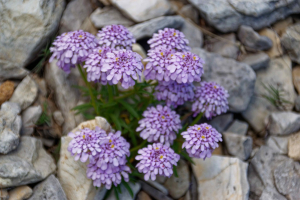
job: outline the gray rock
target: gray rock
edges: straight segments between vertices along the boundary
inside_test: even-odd
[[[57,110],[58,111],[53,112],[53,117],[56,123],[60,126],[64,123],[64,118],[61,111]]]
[[[44,179],[48,176],[55,171],[56,167],[54,160],[43,148],[42,141],[32,137],[22,136],[18,148],[6,155],[1,156],[0,163],[1,172],[0,175],[0,184],[3,188],[16,186],[29,184],[38,182]]]
[[[216,54],[206,52],[206,51],[199,48],[193,48],[192,52],[196,54],[205,61],[204,68],[203,80],[208,81],[214,81],[223,86],[227,90],[230,95],[228,99],[229,105],[229,110],[233,112],[239,112],[244,111],[247,107],[249,103],[254,91],[254,87],[256,76],[254,72],[251,67],[244,63],[238,62],[232,59],[224,58]]]
[[[297,133],[292,135],[288,137],[288,156],[293,159],[299,161],[300,161],[300,132]]]
[[[12,64],[1,63],[2,61],[0,60],[0,81],[3,81],[9,79],[22,79],[27,76],[30,72],[27,70],[23,68],[15,66]]]
[[[228,132],[224,132],[226,133],[223,133],[224,140],[228,151],[230,155],[237,157],[240,159],[245,161],[246,160],[250,157],[252,151],[252,147],[253,141],[251,137]]]
[[[152,35],[162,29],[166,28],[166,27],[178,29],[181,28],[185,21],[184,20],[181,16],[175,15],[177,16],[165,16],[156,18],[133,26],[129,27],[129,31],[133,34],[136,40],[142,39],[148,37],[152,37]]]
[[[288,135],[297,131],[300,129],[300,115],[294,112],[272,112],[269,117],[268,126],[268,132],[272,135]]]
[[[136,196],[136,194],[140,191],[141,187],[141,184],[139,183],[132,183],[130,182],[128,183],[133,192],[134,196],[135,197],[131,197],[130,193],[128,191],[123,184],[122,186],[121,184],[121,194],[119,194],[119,199],[117,199],[114,192],[111,192],[107,199],[108,200],[134,200]]]
[[[190,19],[186,19],[185,22],[181,28],[181,33],[182,31],[186,38],[189,42],[189,46],[193,48],[194,47],[202,47],[203,41],[203,35],[199,27],[195,26],[193,22]]]
[[[246,122],[238,120],[234,120],[233,122],[226,131],[227,132],[229,132],[242,135],[246,135],[249,125]]]
[[[300,64],[300,23],[298,23],[296,24],[291,26],[287,29],[285,34],[283,35],[281,39],[281,43],[284,48],[290,57],[292,61],[296,62],[296,63]]]
[[[286,100],[293,103],[291,104],[284,104],[285,110],[292,110],[293,106],[294,99],[296,95],[295,94],[294,87],[291,78],[292,77],[291,62],[288,57],[284,56],[285,57],[275,59],[271,59],[269,66],[265,69],[262,69],[256,72],[257,78],[255,84],[255,90],[250,103],[248,107],[242,114],[243,116],[253,129],[258,133],[262,133],[265,128],[265,119],[272,111],[276,111],[283,108],[281,108],[282,106],[278,108],[261,96],[265,95],[270,96],[270,94],[266,88],[271,86],[277,88],[282,93],[282,97]]]
[[[8,1],[1,1],[0,12],[0,75],[5,71],[9,72],[13,76],[8,78],[20,78],[26,75],[27,71],[25,70],[21,70],[13,71],[13,69],[18,69],[17,67],[21,68],[29,64],[32,60],[36,58],[40,50],[55,33],[58,27],[61,16],[65,6],[65,0],[59,0],[52,1],[42,0],[29,0],[25,1],[13,0]],[[5,74],[6,78],[10,74]]]
[[[9,191],[9,199],[7,200],[23,200],[27,199],[31,196],[33,192],[31,188],[28,186],[20,186],[18,187],[13,189]]]
[[[219,132],[221,133],[225,131],[232,122],[233,120],[233,114],[231,113],[227,113],[229,114],[225,114],[215,117],[210,121],[208,123],[212,126]]]
[[[268,147],[272,148],[275,153],[287,155],[288,151],[288,143],[289,137],[284,137],[270,136],[267,141],[266,144]]]
[[[195,7],[190,4],[186,4],[188,5],[185,5],[181,8],[179,12],[186,17],[189,18],[197,24],[199,24],[199,12]]]
[[[152,0],[148,1],[140,0],[129,0],[125,1],[121,0],[110,0],[112,4],[120,10],[125,15],[132,19],[133,21],[138,22],[146,21],[147,20],[162,16],[170,12],[171,8],[170,3],[166,0]]]
[[[37,106],[33,106],[29,107],[25,110],[23,111],[22,116],[22,125],[21,134],[24,135],[29,135],[33,134],[34,130],[34,127],[36,123],[39,119],[43,111],[41,106],[39,105]]]
[[[9,198],[9,194],[7,190],[6,189],[2,189],[1,187],[0,194],[0,199],[3,200],[8,200]]]
[[[40,199],[47,200],[67,200],[66,196],[58,180],[54,175],[50,175],[48,178],[36,186],[35,186],[33,190],[33,195],[28,199],[31,200],[42,200]]]
[[[263,191],[259,199],[260,200],[287,200],[284,196],[278,193],[278,192],[275,188],[271,187],[266,187]]]
[[[251,27],[242,25],[239,29],[238,31],[238,35],[239,39],[248,51],[258,51],[267,50],[271,48],[273,44],[271,39],[267,38],[269,37],[259,35],[258,33],[254,31]]]
[[[232,32],[237,30],[242,25],[246,25],[251,27],[256,30],[258,30],[270,25],[280,19],[284,19],[288,15],[300,12],[300,3],[298,0],[278,1],[274,2],[273,0],[231,0],[217,0],[213,1],[201,0],[187,0],[191,3],[199,10],[200,14],[207,22],[218,30],[222,32]]]
[[[126,26],[130,26],[134,24],[134,22],[128,19],[121,14],[116,8],[112,7],[106,7],[102,8],[98,8],[91,14],[90,18],[95,27],[99,29],[105,26],[115,24]]]
[[[172,200],[172,198],[168,197],[169,196],[165,194],[151,186],[145,182],[143,181],[139,181],[140,185],[141,183],[142,189],[142,190],[146,192],[147,194],[151,196],[155,199],[160,200]]]
[[[30,78],[32,77],[28,76],[27,77],[23,79],[21,83],[18,85],[13,94],[11,98],[10,97],[10,102],[14,102],[19,104],[22,110],[26,109],[28,107],[33,103],[37,96],[38,92],[38,88],[35,82]]]
[[[164,186],[155,180],[156,181],[152,181],[151,179],[145,182],[147,182],[147,183],[160,191],[164,194],[167,195],[169,194],[168,189]]]
[[[264,68],[266,68],[269,64],[270,60],[269,55],[263,52],[259,52],[259,53],[252,54],[248,54],[240,61],[247,64],[254,70],[258,70]]]
[[[0,153],[2,154],[6,154],[15,149],[16,149],[19,144],[20,132],[22,124],[22,121],[20,116],[17,115],[20,113],[20,108],[17,103],[6,102],[2,104],[0,112]]]

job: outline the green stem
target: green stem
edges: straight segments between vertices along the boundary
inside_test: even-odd
[[[145,139],[140,145],[135,147],[131,149],[130,150],[131,153],[140,149],[144,146],[147,142]]]
[[[190,126],[192,126],[196,124],[196,122],[197,124],[199,120],[200,120],[203,115],[203,113],[200,113],[193,121]]]
[[[91,97],[92,105],[93,106],[97,116],[100,116],[100,114],[96,104],[96,98],[93,93],[91,85],[87,80],[86,76],[81,66],[82,65],[78,65],[79,73],[80,71],[81,76],[83,79],[85,83],[88,88],[90,97]]]
[[[113,92],[113,87],[111,85],[107,85],[109,97],[109,102],[112,102],[113,100],[113,95],[114,97]]]
[[[118,100],[126,98],[136,93],[134,92],[136,91],[132,92],[131,92],[127,94],[114,98],[114,100]]]

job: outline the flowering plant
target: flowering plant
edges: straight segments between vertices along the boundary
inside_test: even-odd
[[[49,62],[57,58],[57,65],[68,74],[76,65],[86,85],[80,87],[83,95],[90,97],[90,101],[74,108],[76,112],[82,114],[88,119],[92,119],[96,116],[101,116],[105,118],[111,123],[113,132],[106,132],[97,126],[94,130],[85,128],[69,135],[72,139],[68,149],[78,162],[87,162],[87,177],[92,179],[95,187],[105,186],[109,190],[113,188],[117,196],[122,183],[132,193],[127,182],[137,177],[142,177],[146,180],[150,179],[155,180],[157,175],[169,177],[173,174],[177,175],[176,166],[181,156],[191,162],[191,157],[206,159],[210,157],[213,151],[222,140],[222,135],[218,131],[208,124],[197,124],[204,113],[207,119],[228,111],[228,92],[221,86],[213,82],[201,82],[201,77],[204,72],[202,59],[189,51],[188,42],[183,33],[177,30],[168,28],[161,30],[148,41],[150,48],[148,56],[144,61],[148,63],[144,66],[140,55],[132,51],[132,44],[136,42],[132,34],[124,27],[120,25],[112,25],[103,28],[96,36],[80,30],[67,33],[58,36],[50,50],[53,54]],[[195,117],[193,122],[183,124],[179,112],[186,102],[193,102],[188,115]],[[193,82],[200,82],[197,86]]]

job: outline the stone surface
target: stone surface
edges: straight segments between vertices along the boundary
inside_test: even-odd
[[[261,36],[251,28],[252,27],[241,25],[238,31],[238,35],[239,39],[248,51],[256,51],[267,50],[271,48],[273,44],[272,45],[272,40],[265,36]]]
[[[260,35],[265,36],[272,40],[273,45],[271,49],[267,50],[266,52],[269,56],[271,58],[279,57],[279,56],[283,55],[282,47],[281,46],[280,39],[278,35],[274,30],[267,28],[260,30],[259,33]]]
[[[246,135],[249,125],[246,122],[238,120],[234,120],[232,124],[230,125],[226,131],[227,132],[229,132],[242,135]]]
[[[31,200],[42,200],[40,199],[47,200],[67,200],[67,198],[58,180],[54,175],[50,175],[48,178],[36,186],[35,186],[33,190],[33,195],[28,199]]]
[[[148,194],[143,191],[139,192],[137,196],[137,200],[151,200],[151,199]]]
[[[296,160],[300,161],[300,132],[299,132],[295,134],[290,136],[288,140],[288,156],[293,159]]]
[[[134,196],[133,199],[131,196],[127,189],[126,189],[124,185],[121,185],[121,194],[119,194],[119,199],[117,199],[114,192],[111,192],[107,199],[108,200],[134,200],[136,196],[136,194],[140,191],[141,187],[141,184],[139,183],[132,183],[130,182],[128,183],[133,192]]]
[[[291,25],[293,24],[293,18],[291,17],[287,17],[289,18],[286,18],[277,22],[274,25],[273,23],[273,28],[280,37],[285,33],[287,28]]]
[[[18,116],[21,110],[18,104],[9,102],[6,102],[2,104],[0,112],[0,154],[6,154],[13,150],[17,148],[19,144],[20,132],[22,124],[22,121],[20,116]]]
[[[126,26],[130,26],[134,24],[134,22],[128,19],[121,14],[116,8],[112,7],[105,7],[103,8],[98,8],[91,14],[90,18],[92,22],[97,29],[99,29],[105,26],[115,24]]]
[[[82,24],[80,28],[82,30],[90,33],[94,35],[97,35],[98,30],[96,28],[93,24],[91,20],[90,21],[90,17],[87,17]]]
[[[297,66],[293,68],[292,73],[293,80],[294,86],[296,89],[299,95],[300,93],[300,66]]]
[[[270,61],[269,55],[263,52],[258,52],[260,53],[248,54],[240,61],[247,64],[254,70],[258,70],[267,67]]]
[[[146,0],[148,1],[140,0],[126,0],[128,1],[120,0],[110,0],[112,4],[120,10],[125,15],[132,19],[132,20],[136,22],[140,22],[144,21],[164,15],[170,12],[171,7],[168,1],[166,0]]]
[[[19,104],[22,110],[26,109],[28,107],[33,103],[37,96],[38,92],[38,88],[36,84],[31,78],[32,77],[28,76],[22,80],[22,82],[18,85],[13,94],[11,98],[10,97],[10,102],[14,102]]]
[[[0,86],[0,105],[6,101],[10,99],[14,91],[14,83],[11,81],[7,81],[3,83]]]
[[[27,199],[31,196],[33,192],[31,188],[27,186],[22,186],[15,188],[9,191],[9,200],[23,200]]]
[[[300,64],[300,46],[299,48],[300,42],[300,22],[289,27],[283,35],[281,39],[281,43],[284,49],[290,57],[292,61],[296,62],[296,63]]]
[[[222,86],[228,90],[229,96],[228,100],[229,104],[229,110],[233,112],[239,112],[244,111],[247,107],[249,103],[254,91],[254,87],[256,76],[254,72],[250,66],[244,63],[238,62],[232,59],[224,58],[216,54],[209,53],[199,48],[193,48],[192,52],[197,54],[201,58],[205,61],[204,68],[203,80],[208,81],[214,81]]]
[[[185,22],[181,28],[181,33],[182,31],[185,36],[187,40],[188,38],[189,44],[189,45],[191,48],[196,47],[202,47],[203,41],[203,35],[200,29],[195,25],[194,24],[190,19],[186,19]]]
[[[64,123],[64,119],[62,114],[61,111],[57,110],[58,111],[53,112],[53,117],[56,123],[60,126]]]
[[[298,111],[299,113],[300,109],[300,96],[298,95],[295,100],[295,107],[296,111]]]
[[[0,189],[0,199],[3,200],[8,200],[9,196],[9,195],[6,189]]]
[[[261,96],[266,95],[270,96],[270,94],[265,87],[269,87],[271,86],[276,88],[282,92],[282,97],[288,101],[293,103],[291,104],[284,104],[286,110],[292,109],[295,96],[295,92],[291,78],[291,62],[289,58],[285,56],[281,58],[275,59],[271,59],[269,66],[265,69],[258,70],[256,74],[257,76],[255,84],[255,90],[250,103],[248,107],[242,114],[243,116],[253,129],[258,133],[262,132],[265,128],[265,120],[268,115],[273,111],[279,110],[272,104]]]
[[[288,145],[289,137],[285,136],[287,137],[270,136],[267,141],[266,144],[268,147],[272,148],[275,153],[282,154],[286,155],[288,152]]]
[[[141,57],[142,55],[142,57],[144,60],[147,56],[145,51],[141,45],[137,43],[134,43],[132,46],[132,51],[138,53]]]
[[[251,137],[228,132],[224,132],[223,135],[226,146],[229,153],[231,155],[245,161],[246,160],[250,157],[252,150],[252,146],[253,142]]]
[[[50,1],[44,0],[28,0],[26,1],[14,0],[8,1],[1,1],[0,13],[0,74],[5,71],[6,71],[10,74],[5,74],[3,73],[5,78],[23,78],[28,72],[25,70],[19,69],[29,64],[32,60],[36,58],[40,50],[55,33],[58,27],[61,16],[65,6],[65,1],[63,0]],[[14,69],[17,69],[15,73]]]
[[[145,182],[147,182],[147,183],[157,189],[163,193],[167,195],[169,194],[168,189],[166,187],[155,180],[156,181],[152,181],[151,179]]]
[[[44,179],[48,176],[55,171],[56,167],[54,160],[43,148],[41,140],[31,137],[24,136],[20,138],[20,143],[18,148],[6,155],[1,156],[0,163],[1,172],[0,177],[0,185],[5,188],[15,186],[24,185],[38,182]]]
[[[68,200],[90,200],[94,198],[96,194],[96,189],[93,185],[91,179],[86,178],[86,163],[78,162],[74,160],[70,153],[67,149],[68,145],[72,138],[68,137],[69,136],[65,136],[61,138],[60,158],[58,162],[58,168],[57,172],[58,178],[62,187],[66,194]],[[108,132],[111,128],[107,121],[104,118],[98,117],[95,118],[97,119],[84,122],[77,126],[72,132],[75,132],[84,127],[87,128],[94,129],[96,125]]]
[[[296,0],[281,1],[265,0],[223,0],[208,1],[206,0],[187,0],[191,3],[196,7],[197,7],[201,15],[207,22],[218,30],[222,32],[232,32],[237,30],[242,25],[247,25],[252,27],[253,29],[258,30],[270,25],[280,19],[283,19],[287,16],[291,14],[300,12],[300,2]]]
[[[139,181],[140,185],[141,183],[142,189],[142,190],[146,192],[149,195],[155,199],[160,200],[172,200],[172,198],[171,198],[167,195],[156,189],[145,182],[143,181]]]
[[[0,81],[6,80],[9,79],[22,79],[28,75],[29,73],[29,71],[23,68],[18,67],[13,65],[13,64],[6,63],[2,64],[0,62]]]
[[[300,129],[300,115],[294,112],[272,112],[269,117],[268,126],[268,132],[272,135],[288,135],[297,131]]]
[[[22,116],[22,125],[21,134],[24,135],[29,135],[33,134],[35,125],[39,119],[43,111],[41,106],[39,105],[37,106],[33,106],[29,107],[25,110],[23,111]]]
[[[233,114],[231,113],[227,113],[229,114],[225,114],[218,116],[214,117],[211,121],[207,122],[214,127],[217,131],[221,133],[225,131],[232,122],[233,120]]]
[[[165,185],[168,190],[171,197],[175,199],[177,199],[181,197],[185,194],[189,187],[190,183],[190,175],[189,168],[187,164],[184,160],[180,160],[178,163],[177,167],[177,171],[178,177],[175,177],[174,173],[170,178],[167,179],[167,180],[164,185]]]
[[[199,200],[214,199],[218,199],[222,200],[229,199],[235,199],[244,200],[248,199],[249,191],[249,185],[247,179],[247,170],[248,164],[243,162],[237,158],[234,158],[218,156],[213,155],[212,157],[205,160],[199,159],[193,159],[196,165],[192,165],[192,168],[197,180],[198,186],[198,194],[200,194],[198,198]]]
[[[197,24],[199,24],[199,13],[197,9],[193,6],[190,4],[186,4],[188,5],[184,5],[180,10],[179,13],[190,19]]]
[[[60,21],[60,25],[59,34],[60,34],[71,31],[79,30],[80,27],[84,21],[93,11],[92,5],[90,0],[72,0],[67,4],[66,8],[63,13],[62,17]]]
[[[139,40],[148,37],[152,37],[152,35],[162,29],[167,28],[165,27],[179,29],[183,25],[185,21],[184,20],[181,16],[175,15],[177,16],[164,16],[153,19],[133,26],[129,27],[129,31],[133,34],[136,40]]]

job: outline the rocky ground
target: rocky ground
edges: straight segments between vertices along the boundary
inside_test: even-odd
[[[131,186],[137,200],[159,199],[202,200],[228,199],[239,200],[300,200],[300,21],[300,0],[212,0],[75,0],[68,2],[63,0],[0,1],[0,179],[0,200],[42,199],[53,200],[102,200],[106,189],[95,189],[85,175],[85,165],[74,161],[66,149],[70,138],[64,136],[83,122],[84,118],[74,113],[71,109],[85,100],[74,86],[83,84],[76,69],[67,75],[53,63],[48,63],[49,52],[47,48],[56,34],[81,29],[96,34],[98,29],[111,24],[121,24],[128,27],[138,41],[132,48],[145,58],[145,52],[148,48],[146,41],[157,31],[166,27],[176,28],[182,31],[190,42],[193,51],[205,60],[204,80],[215,81],[225,87],[230,95],[229,100],[230,112],[208,121],[223,134],[223,142],[211,158],[204,160],[194,159],[195,166],[181,159],[177,169],[179,177],[159,178],[155,181],[141,181]],[[85,126],[100,126],[108,130],[111,126],[101,117],[86,123]],[[125,200],[132,199],[124,187],[120,199]],[[116,199],[112,192],[108,199]]]

